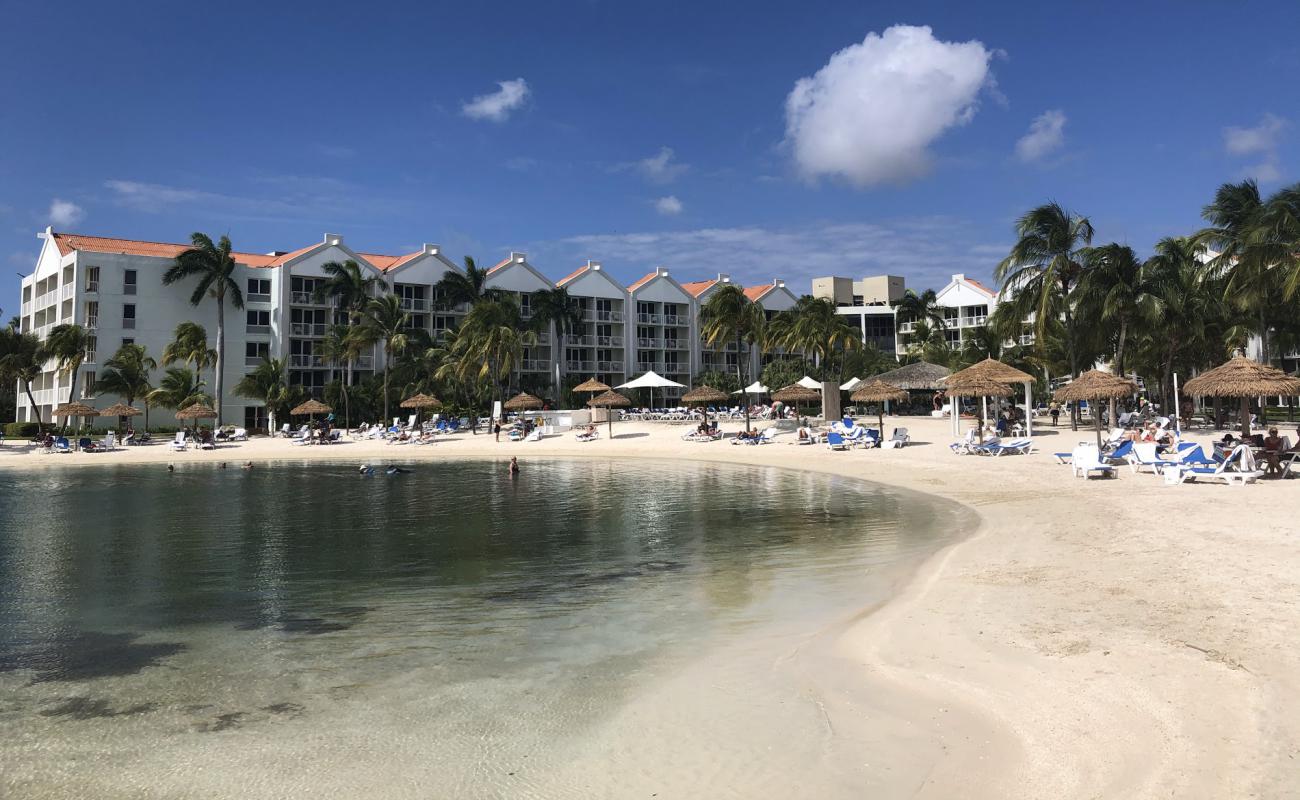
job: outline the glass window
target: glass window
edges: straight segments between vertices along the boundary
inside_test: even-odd
[[[136,317],[136,304],[123,304],[123,320],[134,320]]]
[[[137,280],[137,271],[133,269],[126,269],[123,274],[123,293],[130,295],[136,294]]]

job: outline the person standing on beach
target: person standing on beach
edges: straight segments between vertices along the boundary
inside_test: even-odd
[[[1060,412],[1060,407],[1056,401],[1052,401],[1049,406],[1049,411],[1052,421],[1053,428],[1057,426]]]
[[[495,435],[495,439],[498,443],[501,430],[501,426],[499,421],[495,421],[493,426],[493,430]]]

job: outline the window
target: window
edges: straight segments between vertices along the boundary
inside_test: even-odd
[[[134,338],[124,337],[121,342],[122,346],[133,345],[135,342]]]
[[[270,312],[266,310],[258,310],[248,309],[246,312],[246,333],[270,333]]]
[[[265,358],[269,358],[270,352],[268,342],[246,342],[246,347],[245,362],[246,366],[257,366],[261,364]]]
[[[99,303],[96,301],[88,301],[85,305],[85,327],[91,330],[96,329],[98,324],[99,308]]]
[[[244,421],[244,427],[249,431],[265,431],[268,426],[268,416],[265,406],[245,406]]]
[[[123,274],[124,278],[123,293],[127,295],[135,295],[137,287],[137,271],[133,269],[126,269]]]
[[[82,399],[94,397],[94,386],[97,380],[96,372],[87,370],[83,374],[83,382],[81,390]]]
[[[88,292],[97,292],[99,287],[100,268],[97,266],[89,266],[86,272],[86,281],[85,290]]]
[[[122,329],[134,329],[136,326],[136,304],[123,304],[123,310]]]
[[[246,302],[269,302],[271,299],[271,279],[248,278],[247,283]]]

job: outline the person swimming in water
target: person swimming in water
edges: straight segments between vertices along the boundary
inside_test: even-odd
[[[520,470],[517,459],[517,457],[512,457],[508,467],[508,472],[511,476],[515,476],[519,474]]]
[[[389,466],[386,470],[386,474],[390,475],[401,474],[406,474],[412,471],[398,466]]]
[[[374,469],[370,465],[362,463],[359,468],[359,475],[374,475]]]

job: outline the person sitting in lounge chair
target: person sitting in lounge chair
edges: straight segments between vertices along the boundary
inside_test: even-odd
[[[1265,477],[1270,478],[1282,477],[1283,471],[1280,458],[1282,452],[1286,447],[1285,441],[1278,433],[1278,428],[1269,428],[1268,434],[1263,441],[1263,454],[1267,463]]]

